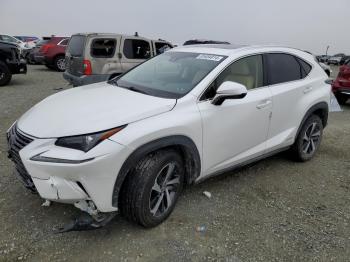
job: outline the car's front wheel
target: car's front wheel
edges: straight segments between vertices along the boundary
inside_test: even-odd
[[[291,149],[291,153],[296,160],[304,162],[310,160],[314,156],[318,149],[320,145],[322,139],[323,131],[323,125],[322,121],[319,116],[315,115],[311,115],[305,122],[302,127]]]
[[[161,223],[170,215],[174,208],[183,187],[184,179],[184,165],[181,156],[174,150],[163,150],[150,154],[140,161],[133,170],[127,177],[122,189],[120,199],[120,205],[121,214],[128,219],[145,227],[153,227]]]

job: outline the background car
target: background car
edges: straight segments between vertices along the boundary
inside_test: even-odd
[[[12,36],[8,35],[0,35],[0,41],[6,42],[9,43],[15,44],[19,47],[21,56],[25,58],[29,52],[29,51],[31,48],[29,44],[22,41]]]
[[[184,46],[189,45],[208,44],[230,44],[229,42],[223,41],[210,40],[200,39],[194,39],[192,40],[188,40],[183,44]]]
[[[336,79],[333,83],[332,86],[332,90],[337,99],[339,103],[340,104],[344,105],[350,97],[350,60],[348,60],[344,65],[340,67],[338,75]]]
[[[88,33],[90,34],[74,34],[70,39],[66,54],[66,71],[63,75],[68,82],[74,86],[84,85],[108,80],[121,74],[152,57],[160,54],[173,47],[171,43],[161,39],[153,40],[143,37],[136,34],[132,36],[128,35],[114,34]]]
[[[329,58],[331,57],[327,55],[318,55],[320,56],[316,56],[317,60],[322,63],[327,63]]]
[[[340,65],[344,65],[349,59],[350,61],[350,56],[346,55],[342,57],[340,61]]]
[[[51,38],[52,37],[43,37],[43,39],[38,41],[36,44],[36,46],[31,49],[26,57],[27,63],[30,64],[42,64],[42,61],[38,61],[34,58],[39,55],[39,51],[41,47],[42,46],[48,42]]]
[[[38,37],[34,36],[13,36],[16,38],[20,40],[25,43],[27,43],[28,47],[31,48],[35,47],[37,42],[40,40]]]
[[[45,64],[48,68],[61,72],[65,71],[66,66],[65,61],[65,53],[67,45],[68,45],[69,37],[61,37],[53,36],[47,42],[42,45],[37,53],[34,57],[36,62]]]
[[[345,55],[346,54],[340,53],[339,54],[335,54],[335,55],[330,57],[327,62],[328,65],[339,65],[342,59]]]
[[[17,45],[13,43],[4,42],[0,41],[0,86],[3,86],[8,84],[11,80],[13,74],[25,74],[27,71],[25,60],[21,59],[19,49]]]

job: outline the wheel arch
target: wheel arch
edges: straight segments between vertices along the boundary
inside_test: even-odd
[[[52,61],[56,61],[54,60],[58,57],[65,57],[65,54],[63,53],[57,53],[59,54],[55,54],[53,57]]]
[[[326,127],[328,122],[328,118],[329,108],[328,104],[325,102],[320,102],[314,105],[310,108],[308,110],[304,116],[298,129],[296,136],[298,136],[299,133],[306,120],[312,115],[314,114],[320,117],[322,121],[323,127]]]
[[[120,192],[126,177],[130,174],[134,167],[137,162],[147,155],[151,153],[162,149],[173,148],[179,152],[185,163],[185,178],[186,184],[193,184],[197,177],[199,177],[201,169],[201,164],[199,152],[193,140],[186,136],[178,135],[161,138],[147,143],[134,150],[123,164],[119,172],[114,186],[112,198],[112,204],[114,207],[118,207],[119,197]]]

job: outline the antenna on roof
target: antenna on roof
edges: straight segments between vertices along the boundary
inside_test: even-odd
[[[134,36],[137,37],[139,36],[138,33],[139,32],[135,32]]]

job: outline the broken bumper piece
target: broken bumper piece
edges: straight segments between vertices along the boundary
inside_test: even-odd
[[[54,230],[54,233],[63,233],[71,231],[81,231],[92,230],[100,228],[106,226],[117,214],[117,212],[105,213],[101,213],[97,216],[99,217],[92,216],[84,212],[83,211],[79,217],[74,219],[69,223],[62,227],[60,227]]]
[[[48,179],[40,179],[32,177],[33,182],[39,193],[42,198],[45,199],[65,203],[69,203],[73,204],[78,201],[88,199],[87,195],[79,185],[78,183],[71,181],[58,177],[51,177]]]

